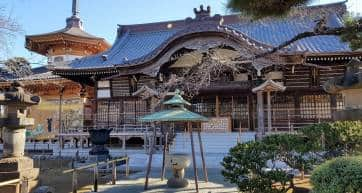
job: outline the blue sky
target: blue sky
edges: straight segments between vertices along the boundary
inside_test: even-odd
[[[80,0],[80,13],[86,31],[94,35],[105,38],[108,42],[113,43],[116,34],[117,24],[131,24],[183,19],[187,17],[193,16],[193,8],[202,5],[210,5],[213,14],[226,14],[227,12],[225,5],[226,0],[134,0],[130,1],[126,0]],[[0,60],[15,56],[22,56],[27,58],[33,63],[40,63],[38,64],[33,64],[34,67],[45,63],[47,61],[42,57],[29,51],[24,48],[25,35],[44,33],[54,31],[65,27],[65,19],[71,15],[71,0],[0,0],[0,6],[5,6],[6,11],[15,18],[22,27],[23,32],[16,37],[13,41],[10,52],[0,56]],[[353,12],[362,12],[362,5],[361,0],[349,0],[347,4],[348,9]],[[342,0],[315,0],[315,4],[322,4],[334,2]]]

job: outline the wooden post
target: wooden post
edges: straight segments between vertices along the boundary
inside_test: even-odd
[[[125,152],[126,148],[126,136],[123,136],[122,141],[122,148]]]
[[[216,117],[219,117],[220,115],[220,102],[219,97],[220,96],[216,95],[215,107],[215,111]]]
[[[194,175],[196,191],[197,193],[199,192],[198,181],[197,168],[195,154],[194,144],[193,137],[192,127],[190,122],[187,123],[190,135],[191,147],[192,153],[193,167],[194,171]]]
[[[20,185],[20,193],[28,193],[29,191],[29,184],[28,180],[22,180],[19,185]]]
[[[257,94],[257,109],[258,115],[257,113],[258,127],[258,131],[257,138],[260,139],[265,135],[264,118],[264,112],[263,97],[263,93],[262,91],[258,91]]]
[[[126,172],[125,170],[126,174],[124,175],[128,176],[129,174],[129,157],[127,157],[126,160]]]
[[[94,185],[93,183],[94,186],[93,191],[96,192],[98,191],[98,160],[97,163],[95,167],[94,168]]]
[[[163,147],[163,158],[162,162],[161,177],[161,181],[165,180],[164,179],[165,173],[165,155],[167,151],[168,136],[168,132],[166,131],[165,135],[164,139],[165,138],[164,146]]]
[[[202,139],[201,136],[200,131],[196,132],[198,133],[198,137],[200,149],[201,156],[202,160],[202,164],[204,176],[206,182],[208,182],[208,176],[206,166],[204,154],[203,147]]]
[[[116,166],[116,162],[113,161],[112,164],[112,185],[115,185],[116,184],[117,174]]]
[[[77,170],[75,169],[74,160],[72,160],[72,165],[71,163],[72,168],[74,171],[72,173],[72,191],[73,193],[77,193],[77,185],[78,187],[77,182]]]
[[[145,181],[144,190],[147,190],[148,189],[149,177],[151,169],[152,161],[153,154],[153,150],[155,145],[156,135],[156,129],[154,126],[153,131],[153,136],[152,145],[150,147],[149,154],[148,167],[147,165],[146,176]]]
[[[271,132],[272,130],[272,126],[271,115],[272,117],[271,112],[271,100],[270,91],[267,91],[267,114],[268,118],[267,116],[268,120],[268,132]]]
[[[72,174],[72,191],[73,193],[77,193],[77,172],[75,169]]]
[[[253,95],[249,95],[247,96],[248,112],[248,123],[249,131],[255,129],[255,124],[254,119],[255,121],[255,115],[253,103]]]

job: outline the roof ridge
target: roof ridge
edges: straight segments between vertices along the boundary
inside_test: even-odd
[[[132,24],[118,24],[119,29],[125,29],[129,30],[133,32],[148,31],[153,31],[168,30],[180,27],[183,27],[187,25],[186,20],[188,17],[184,19],[173,20],[169,20],[156,22],[151,22]],[[343,1],[325,4],[306,6],[295,7],[297,8],[295,9],[304,10],[311,10],[323,8],[330,8],[342,6],[344,12],[346,11],[346,7],[345,3],[348,2],[345,0]],[[231,21],[235,17],[239,18],[239,20],[245,19],[247,18],[240,18],[239,14],[237,13],[231,13],[233,14],[220,15],[225,19],[231,19]],[[215,14],[213,15],[217,15],[219,14]],[[163,26],[163,28],[159,28]]]

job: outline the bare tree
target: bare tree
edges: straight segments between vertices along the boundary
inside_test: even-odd
[[[9,43],[10,44],[12,39],[20,32],[21,32],[21,28],[17,21],[11,16],[7,14],[5,7],[0,5],[0,53],[8,51],[9,47]]]

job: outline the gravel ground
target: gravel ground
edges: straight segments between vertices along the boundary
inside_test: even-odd
[[[116,185],[101,185],[98,192],[107,193],[118,193],[122,192],[133,193],[142,193],[140,192],[149,193],[175,193],[173,192],[188,193],[195,192],[195,187],[193,175],[193,171],[189,168],[186,172],[186,178],[189,179],[189,184],[190,184],[187,188],[177,189],[173,189],[167,188],[167,178],[171,176],[171,171],[168,170],[166,174],[166,180],[162,181],[160,179],[160,173],[159,169],[155,169],[151,172],[151,176],[149,184],[149,190],[144,191],[145,173],[141,172],[133,174],[128,177],[119,177]],[[209,182],[206,183],[203,178],[202,170],[198,170],[199,176],[199,187],[200,193],[234,193],[238,192],[236,188],[223,180],[220,169],[208,169]]]

